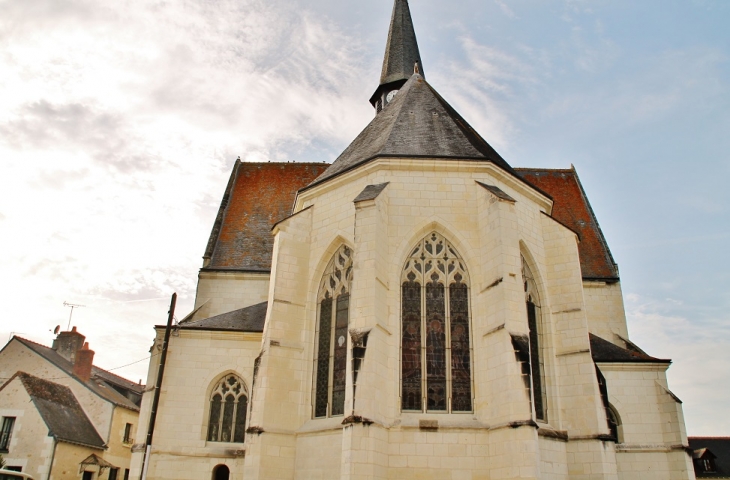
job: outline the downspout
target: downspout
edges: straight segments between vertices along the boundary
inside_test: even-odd
[[[56,449],[58,442],[55,436],[53,438],[53,447],[52,454],[49,466],[49,469],[48,473],[47,480],[51,480],[51,477],[53,465],[55,458]]]

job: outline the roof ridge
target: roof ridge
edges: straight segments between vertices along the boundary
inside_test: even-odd
[[[85,381],[73,373],[73,363],[62,356],[55,350],[51,348],[35,342],[15,336],[20,342],[63,372],[70,378],[75,380],[102,399],[115,405],[135,411],[139,411],[139,407],[104,381],[103,377],[97,376]],[[42,347],[45,351],[39,351],[33,348],[33,344],[38,347]],[[104,389],[108,389],[109,395],[104,395]],[[105,384],[94,383],[94,380],[97,380]],[[46,356],[52,352],[56,355],[51,356]],[[119,397],[119,399],[110,398],[113,396]],[[59,364],[59,358],[64,364]],[[32,345],[25,344],[26,341]]]
[[[554,172],[575,173],[574,169],[553,168],[543,167],[513,167],[514,170],[519,171],[539,171]]]

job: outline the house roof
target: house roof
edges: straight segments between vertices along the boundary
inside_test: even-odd
[[[84,381],[73,374],[73,364],[68,360],[51,348],[47,347],[21,337],[16,336],[12,338],[44,358],[88,388],[90,390],[102,398],[116,405],[135,411],[139,411],[139,407],[133,402],[116,390],[112,384],[119,382],[121,378],[111,373],[96,367],[92,367],[92,376],[88,381]],[[125,381],[134,385],[136,390],[145,388],[132,382]],[[115,379],[115,381],[106,382],[108,380]],[[104,372],[100,375],[96,372]]]
[[[260,272],[269,272],[271,268],[273,241],[271,230],[275,223],[291,213],[297,190],[311,182],[327,168],[328,164],[298,163],[252,163],[236,161],[204,254],[207,263],[203,270],[230,270]]]
[[[558,221],[578,234],[580,241],[578,245],[582,275],[584,279],[590,279],[610,281],[619,281],[619,273],[598,222],[583,189],[575,169],[547,169],[517,168],[516,171],[523,179],[551,196],[554,202],[551,217]]]
[[[414,65],[418,62],[421,75],[425,77],[422,63],[409,7],[407,0],[395,0],[388,36],[380,81],[380,86],[401,80],[408,80],[414,71]]]
[[[208,318],[194,321],[190,321],[179,324],[180,328],[185,329],[214,330],[221,330],[245,332],[263,332],[264,325],[267,309],[267,302],[263,302],[258,304]]]
[[[378,157],[398,157],[451,159],[460,160],[469,159],[490,162],[519,178],[509,165],[426,81],[421,74],[413,74],[392,101],[371,122],[330,166],[308,188],[339,175]]]
[[[671,360],[655,358],[637,349],[622,348],[604,339],[593,334],[589,334],[590,338],[590,347],[593,360],[597,363],[671,363]]]
[[[104,442],[83,410],[70,388],[53,382],[36,377],[24,372],[17,372],[15,376],[19,379],[30,397],[33,403],[49,430],[49,434],[58,440],[99,449],[105,449]]]
[[[716,471],[711,473],[709,472],[700,472],[696,471],[697,478],[730,478],[730,437],[688,437],[689,446],[693,451],[704,450],[706,455],[708,450],[715,457],[714,460]]]

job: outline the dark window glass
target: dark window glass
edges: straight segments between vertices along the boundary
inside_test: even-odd
[[[330,358],[333,299],[328,296],[321,302],[320,311],[320,323],[317,366],[316,403],[315,404],[315,417],[323,417],[327,415],[327,408],[329,396],[329,372]]]
[[[15,417],[3,417],[2,428],[0,431],[0,451],[4,451],[7,452],[9,448],[12,435],[13,428],[15,421]]]
[[[344,415],[347,379],[346,370],[348,355],[348,333],[350,286],[352,278],[352,251],[346,246],[342,246],[335,254],[325,270],[320,286],[318,299],[320,303],[316,344],[317,350],[314,369],[315,373],[313,393],[314,417]]]
[[[446,389],[446,351],[445,312],[445,290],[444,285],[438,282],[438,276],[434,273],[431,281],[426,286],[426,359],[427,391],[427,410],[446,411],[447,394]]]
[[[125,426],[124,436],[123,441],[123,443],[131,443],[131,434],[132,424],[128,423]]]
[[[234,416],[235,401],[235,397],[232,395],[228,395],[225,399],[223,410],[223,415],[221,429],[221,437],[220,441],[224,442],[228,442],[232,441],[232,432]]]
[[[238,403],[236,407],[236,417],[234,431],[234,442],[240,443],[244,442],[245,432],[245,427],[247,411],[247,398],[243,396],[239,398]]]
[[[123,480],[129,480],[130,471],[129,469],[125,469],[124,474]]]
[[[219,394],[215,394],[212,399],[211,402],[210,419],[208,433],[208,441],[219,441],[220,425],[220,421],[222,398]]]
[[[216,386],[212,393],[207,440],[215,442],[245,442],[245,427],[247,407],[247,397],[243,382],[237,375],[226,375]]]
[[[333,374],[332,415],[343,415],[344,409],[346,378],[348,322],[349,302],[349,293],[338,296],[336,317]]]
[[[471,368],[471,338],[468,299],[469,295],[467,273],[464,263],[451,245],[442,236],[433,232],[414,247],[404,267],[402,278],[401,345],[401,406],[403,410],[453,412],[471,412],[473,408]]]
[[[546,420],[544,403],[543,374],[540,359],[541,354],[537,322],[536,307],[534,303],[528,301],[527,305],[529,332],[532,376],[532,381],[534,396],[534,400],[536,415],[539,420]]]
[[[90,471],[84,471],[82,476],[82,480],[93,480],[93,477],[94,473]]]
[[[421,386],[422,380],[421,357],[421,285],[413,280],[416,275],[410,274],[410,281],[403,283],[402,292],[402,410],[422,410],[422,393]]]
[[[451,349],[452,385],[452,411],[468,412],[472,410],[469,327],[468,314],[468,291],[466,285],[461,283],[462,277],[457,274],[455,283],[450,284]]]
[[[115,468],[110,468],[109,474],[108,478],[110,479],[108,480],[117,480],[118,473],[119,469]]]

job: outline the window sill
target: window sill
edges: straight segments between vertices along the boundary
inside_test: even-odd
[[[309,419],[296,433],[303,433],[318,432],[330,430],[341,430],[343,427],[342,423],[345,418],[344,414],[339,416]]]

